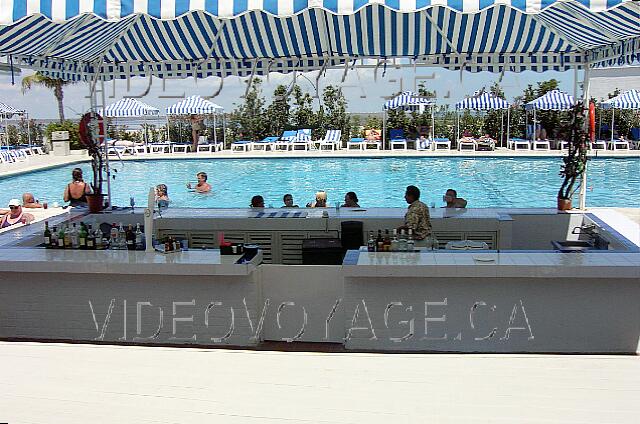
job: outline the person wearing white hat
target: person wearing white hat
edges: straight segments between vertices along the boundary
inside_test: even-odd
[[[11,199],[8,205],[10,210],[9,213],[5,214],[0,222],[0,229],[2,229],[20,223],[25,224],[29,224],[34,218],[34,216],[28,213],[23,212],[23,210],[19,200],[17,199]]]

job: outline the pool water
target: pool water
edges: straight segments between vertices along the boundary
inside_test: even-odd
[[[442,196],[448,187],[456,189],[459,196],[468,200],[468,207],[556,207],[556,194],[562,181],[558,174],[561,163],[561,158],[308,158],[301,159],[278,158],[274,159],[201,159],[128,161],[111,163],[116,178],[112,180],[112,196],[114,205],[129,206],[129,197],[134,196],[137,206],[144,206],[149,187],[162,183],[168,186],[172,207],[247,207],[252,196],[259,194],[265,198],[265,206],[281,207],[283,194],[292,193],[296,204],[303,206],[314,199],[314,193],[320,188],[328,192],[328,203],[332,206],[338,201],[342,202],[346,191],[356,191],[361,207],[407,207],[403,197],[405,187],[410,184],[417,185],[422,191],[421,200],[428,204],[443,205]],[[588,186],[587,205],[593,207],[638,207],[640,203],[640,158],[608,158],[590,160],[588,167]],[[71,171],[76,165],[82,169],[86,178],[91,176],[90,164],[84,163],[29,173],[0,179],[0,207],[4,207],[12,197],[20,197],[24,191],[33,192],[38,199],[62,203],[63,190],[71,178]],[[196,194],[186,189],[186,182],[196,182],[195,173],[205,171],[214,190],[209,194]]]

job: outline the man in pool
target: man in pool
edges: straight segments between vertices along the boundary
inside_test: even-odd
[[[457,194],[456,190],[452,189],[448,189],[443,197],[443,201],[446,202],[446,208],[466,208],[467,204],[466,200],[462,198],[457,198]]]
[[[36,201],[33,194],[28,192],[23,194],[22,198],[22,202],[23,208],[41,208],[44,206],[43,205]]]
[[[426,238],[431,235],[432,229],[429,211],[426,205],[420,201],[420,190],[415,186],[411,185],[406,188],[405,196],[405,200],[409,205],[408,209],[405,215],[405,224],[397,229],[400,230],[412,229],[416,245],[421,247],[426,246]]]
[[[299,206],[294,204],[293,198],[292,194],[285,194],[283,197],[284,206],[281,207],[284,208],[298,208]]]
[[[195,186],[192,187],[191,183],[188,183],[187,186],[188,189],[192,189],[199,193],[207,193],[211,191],[211,187],[209,183],[207,183],[207,174],[204,172],[200,172],[196,174],[198,182]]]
[[[250,207],[253,208],[263,208],[265,207],[264,203],[264,199],[263,196],[259,195],[256,195],[252,197]]]

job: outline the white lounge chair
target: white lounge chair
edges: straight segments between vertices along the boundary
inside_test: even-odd
[[[530,150],[531,145],[529,141],[525,139],[519,138],[510,138],[507,143],[507,147],[508,149],[512,149],[516,151],[519,150]]]
[[[347,150],[359,150],[364,151],[366,146],[364,138],[350,138],[347,143]]]
[[[607,141],[607,148],[614,151],[617,150],[628,150],[630,149],[629,142],[625,139],[616,139],[612,140]]]
[[[594,140],[590,145],[592,150],[605,150],[607,146],[606,145],[606,141],[604,140]]]
[[[278,141],[279,137],[275,136],[268,136],[270,137],[265,137],[263,140],[257,141],[253,143],[253,150],[255,151],[260,150],[265,151],[268,149],[273,151],[274,149],[274,144]]]
[[[248,140],[240,140],[233,142],[231,145],[231,151],[234,152],[247,152],[252,150],[253,148],[253,142]]]
[[[189,143],[171,143],[171,153],[181,153],[185,154],[189,152],[191,148],[191,144]]]
[[[321,152],[324,146],[325,150],[331,150],[331,151],[339,149],[341,144],[341,130],[328,130],[325,135],[324,139],[319,140],[319,144],[318,147]]]
[[[434,138],[433,143],[433,149],[437,151],[440,150],[450,150],[451,148],[451,141],[447,138]]]
[[[149,153],[156,154],[162,154],[171,152],[171,144],[166,142],[157,143],[150,143],[147,145],[149,152]]]
[[[426,151],[431,150],[433,145],[433,141],[429,138],[417,138],[415,142],[415,149],[418,151]]]
[[[535,150],[542,150],[547,151],[551,150],[550,142],[547,140],[534,140],[532,143],[532,149]]]
[[[276,141],[273,145],[274,151],[287,151],[291,150],[293,141],[297,136],[297,131],[293,130],[287,130],[289,131],[284,131],[280,139]]]
[[[462,138],[458,140],[458,151],[476,151],[477,149],[477,143],[475,139],[471,137],[462,137]]]
[[[291,145],[291,150],[302,150],[306,151],[312,149],[311,134],[311,129],[299,129],[297,132],[296,137],[292,140]],[[302,149],[298,149],[295,147],[302,147]]]
[[[405,137],[402,129],[391,129],[390,132],[390,150],[407,150],[407,141]]]

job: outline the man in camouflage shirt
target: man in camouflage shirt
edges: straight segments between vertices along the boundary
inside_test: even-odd
[[[420,196],[420,190],[414,186],[409,186],[406,188],[405,199],[409,205],[408,209],[405,215],[405,225],[400,229],[412,229],[416,241],[416,245],[421,246],[425,242],[425,238],[431,235],[432,229],[428,207],[424,203],[419,200]]]

